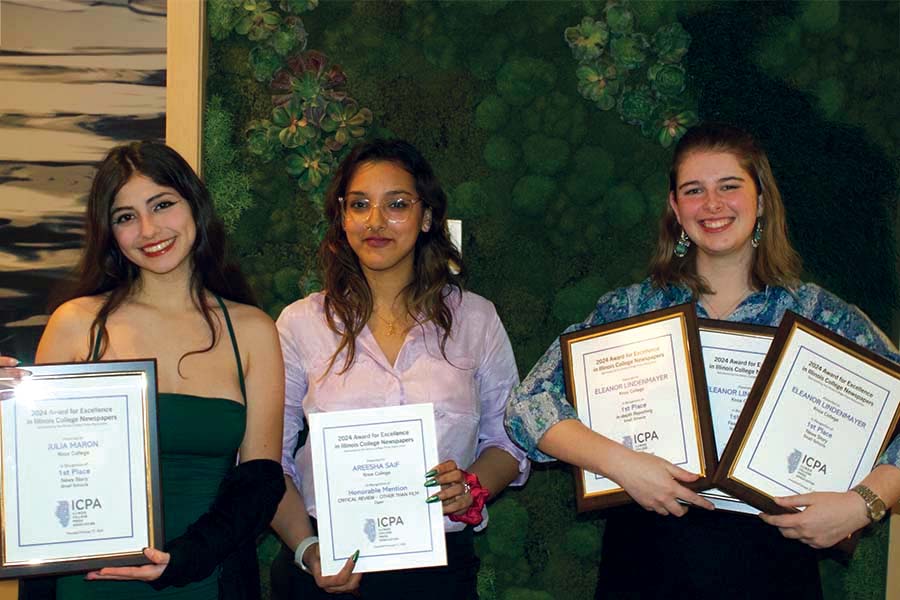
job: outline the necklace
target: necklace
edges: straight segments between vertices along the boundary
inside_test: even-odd
[[[754,291],[749,288],[745,288],[736,301],[725,309],[720,311],[714,310],[710,301],[710,296],[706,295],[701,295],[700,299],[710,317],[714,319],[721,320],[732,314],[737,307]]]
[[[389,336],[400,335],[404,333],[405,331],[400,322],[401,318],[395,317],[391,319],[386,319],[373,307],[373,313],[378,319],[380,321],[386,325],[387,329],[386,334]],[[393,317],[393,307],[391,307],[391,314]],[[402,318],[403,322],[405,322],[405,314]]]
[[[379,320],[380,320],[387,325],[387,335],[391,336],[395,335],[396,327],[396,319],[387,320],[379,314],[375,313]]]

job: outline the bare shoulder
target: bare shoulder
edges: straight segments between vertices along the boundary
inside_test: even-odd
[[[87,341],[90,335],[90,328],[103,302],[103,296],[78,297],[68,301],[58,307],[52,314],[41,338],[36,357],[38,362],[63,362],[84,360]]]
[[[58,328],[73,333],[80,331],[87,333],[102,305],[104,297],[100,296],[86,296],[69,300],[58,307],[51,316],[47,328]]]

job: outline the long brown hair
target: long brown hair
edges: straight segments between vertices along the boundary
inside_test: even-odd
[[[223,224],[217,217],[207,188],[183,158],[171,148],[159,142],[145,141],[118,146],[112,149],[100,164],[89,194],[86,216],[85,246],[71,284],[59,297],[57,304],[81,296],[106,295],[92,325],[87,357],[89,359],[98,335],[102,339],[98,358],[109,347],[105,321],[131,294],[140,276],[140,269],[122,254],[112,234],[111,211],[117,194],[133,175],[140,174],[163,186],[173,188],[184,198],[190,207],[196,227],[196,237],[192,251],[191,289],[194,303],[203,316],[212,334],[212,341],[207,348],[187,353],[182,357],[211,350],[217,343],[217,329],[213,322],[213,315],[207,305],[206,289],[227,299],[256,306],[256,301],[239,267],[225,260],[226,237]]]
[[[342,338],[331,358],[328,369],[332,368],[338,355],[346,348],[347,354],[341,373],[349,368],[355,357],[355,340],[371,317],[373,309],[372,293],[356,255],[348,243],[343,227],[344,216],[340,199],[345,196],[348,184],[361,164],[384,162],[394,163],[411,174],[415,182],[416,192],[424,207],[431,210],[431,226],[427,232],[420,232],[415,243],[412,281],[402,292],[406,313],[418,323],[434,322],[441,331],[440,349],[446,359],[445,347],[452,328],[453,316],[447,298],[455,291],[461,294],[465,268],[460,254],[451,242],[446,221],[447,199],[430,165],[415,147],[403,140],[374,140],[355,147],[339,166],[326,194],[325,211],[328,227],[320,248],[319,256],[325,280],[324,310],[329,328]]]
[[[790,244],[782,199],[765,152],[750,133],[729,124],[711,122],[699,125],[689,130],[677,144],[669,174],[669,191],[676,194],[678,169],[691,153],[698,152],[726,152],[735,156],[743,169],[751,175],[762,203],[762,234],[759,247],[755,249],[750,273],[752,285],[757,288],[773,285],[791,288],[798,284],[801,264],[800,257]],[[712,292],[705,279],[698,274],[696,268],[696,247],[692,245],[684,257],[678,258],[673,254],[682,229],[671,206],[667,201],[660,225],[657,248],[650,267],[651,279],[656,286],[663,287],[674,284],[687,286],[695,296]]]

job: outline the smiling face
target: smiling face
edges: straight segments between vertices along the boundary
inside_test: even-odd
[[[725,256],[749,259],[753,251],[751,240],[757,217],[761,215],[761,205],[753,176],[741,166],[736,156],[728,152],[708,152],[698,151],[687,155],[678,168],[676,190],[670,193],[669,201],[679,223],[696,246],[699,260]]]
[[[375,273],[400,273],[406,278],[412,278],[415,246],[419,233],[430,228],[430,216],[420,200],[413,204],[407,219],[401,223],[393,223],[387,220],[381,207],[399,199],[418,200],[414,177],[397,163],[380,161],[361,163],[349,181],[344,195],[343,228],[348,242],[368,277]],[[346,208],[356,202],[358,207],[363,199],[367,199],[371,208],[366,215],[352,216]]]
[[[196,226],[190,206],[187,201],[172,188],[159,185],[152,180],[136,172],[122,187],[116,195],[110,213],[110,220],[113,236],[122,254],[143,271],[159,274],[167,274],[179,270],[189,270],[191,265],[189,260],[196,236]]]

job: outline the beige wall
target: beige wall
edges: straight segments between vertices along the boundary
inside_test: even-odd
[[[5,580],[0,582],[0,600],[14,600],[17,598],[18,584],[18,580]]]
[[[206,49],[205,22],[205,3],[201,0],[167,0],[167,72],[166,141],[185,158],[194,169],[200,172],[202,132],[202,111],[204,103]]]
[[[900,503],[894,507],[890,518],[889,549],[887,573],[886,600],[900,600]]]

